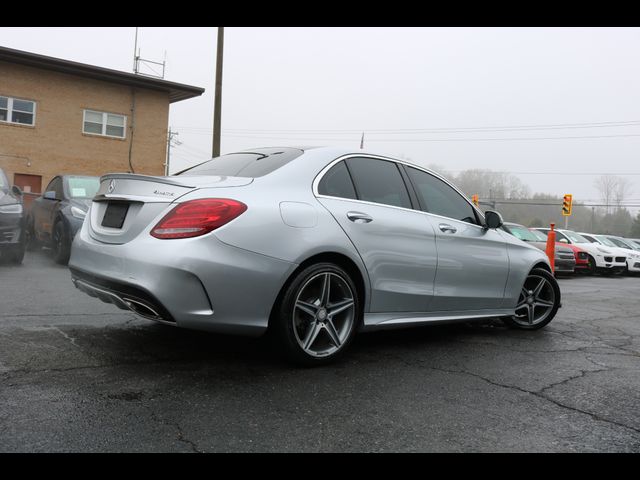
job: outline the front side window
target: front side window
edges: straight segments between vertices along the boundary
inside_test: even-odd
[[[318,192],[320,195],[324,195],[343,198],[353,199],[357,198],[351,178],[344,161],[341,161],[330,169],[322,178],[318,185]]]
[[[376,159],[360,157],[346,159],[346,163],[354,183],[356,192],[359,200],[406,208],[412,208],[410,197],[397,165],[393,162]]]
[[[443,181],[423,171],[410,167],[405,168],[412,182],[416,188],[416,192],[422,203],[424,210],[430,213],[437,215],[471,223],[477,225],[478,221],[474,210],[470,203],[465,200],[464,197]]]
[[[0,121],[10,123],[34,126],[35,122],[35,102],[28,100],[19,99],[5,96],[0,96]]]
[[[84,110],[83,127],[83,133],[120,138],[125,138],[126,116],[117,114],[88,110]]]
[[[48,185],[45,191],[54,191],[55,193],[55,198],[60,200],[64,198],[64,194],[63,190],[62,179],[59,177],[55,177]]]

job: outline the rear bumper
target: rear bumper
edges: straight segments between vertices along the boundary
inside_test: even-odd
[[[211,234],[189,239],[161,240],[142,234],[126,244],[106,244],[89,237],[87,221],[75,237],[72,247],[69,266],[75,286],[90,295],[148,318],[182,327],[217,332],[259,335],[267,328],[269,315],[276,298],[285,280],[297,265],[224,244]]]

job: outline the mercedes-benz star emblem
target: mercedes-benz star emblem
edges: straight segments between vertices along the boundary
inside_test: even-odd
[[[109,184],[108,189],[107,188],[108,193],[112,193],[115,188],[115,180],[112,179]]]

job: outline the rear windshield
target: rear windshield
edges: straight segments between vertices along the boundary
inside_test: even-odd
[[[212,159],[200,164],[177,173],[176,175],[191,176],[209,175],[224,176],[233,176],[254,178],[266,175],[276,170],[304,153],[303,150],[291,148],[263,148],[250,151],[226,154]]]

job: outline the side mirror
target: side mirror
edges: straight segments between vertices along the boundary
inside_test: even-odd
[[[504,222],[502,217],[499,213],[495,211],[487,210],[485,213],[485,227],[488,229],[496,229],[502,226]]]
[[[46,191],[43,196],[44,199],[53,200],[57,200],[55,191]]]
[[[20,196],[24,195],[23,194],[22,190],[17,186],[15,185],[12,186],[12,191],[15,195]]]
[[[560,243],[568,244],[568,240],[565,238],[562,238],[558,240]]]

